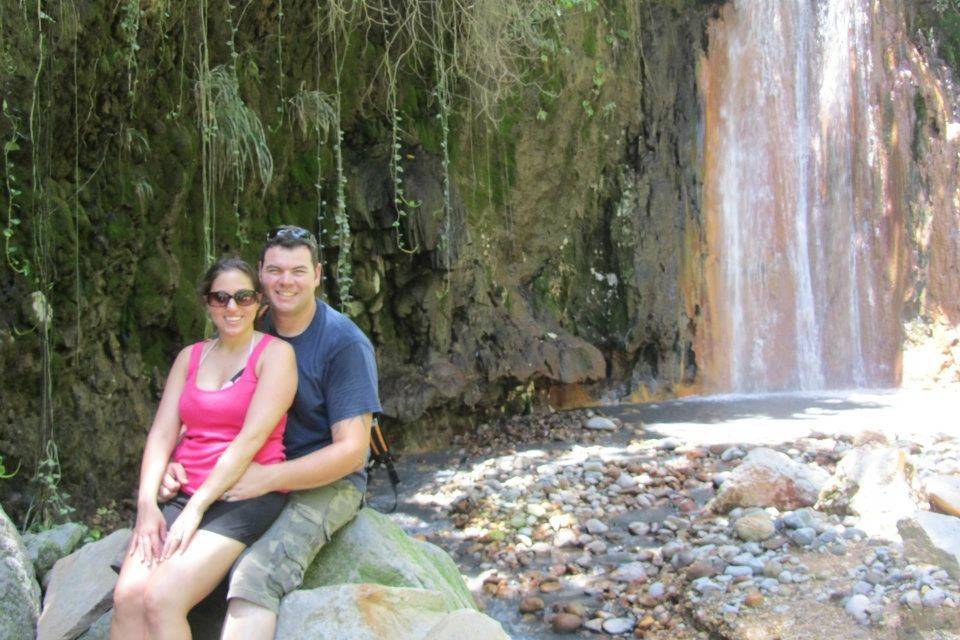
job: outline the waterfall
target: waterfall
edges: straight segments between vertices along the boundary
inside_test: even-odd
[[[913,121],[912,93],[899,89],[903,70],[899,45],[903,22],[894,0],[736,0],[724,6],[709,28],[709,47],[701,78],[704,107],[704,215],[709,256],[706,261],[705,332],[698,340],[705,388],[714,391],[755,391],[889,386],[898,382],[901,333],[899,318],[903,295],[903,231],[906,208],[905,186]]]

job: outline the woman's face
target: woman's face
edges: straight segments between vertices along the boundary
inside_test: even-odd
[[[225,337],[240,335],[251,330],[255,321],[259,307],[259,294],[255,294],[254,303],[245,305],[239,304],[235,298],[240,293],[241,301],[250,300],[249,296],[244,296],[243,292],[253,291],[254,285],[248,276],[242,272],[235,270],[228,270],[219,274],[212,283],[207,299],[207,311],[220,336]],[[225,306],[212,305],[210,301],[216,302],[215,298],[217,293],[235,296],[228,299]]]

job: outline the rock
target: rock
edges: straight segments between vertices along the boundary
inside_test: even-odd
[[[762,511],[754,511],[738,519],[734,524],[734,528],[738,536],[742,539],[748,541],[762,541],[771,537],[775,532],[775,527],[773,522],[769,515]]]
[[[749,607],[756,607],[763,603],[764,599],[763,595],[760,593],[755,591],[747,594],[744,600],[744,604]]]
[[[29,555],[15,527],[1,507],[0,509],[0,638],[15,640],[33,640],[36,636],[37,623],[40,612],[40,588],[37,582]]]
[[[121,529],[103,539],[85,546],[56,562],[50,573],[50,582],[43,601],[43,610],[38,622],[37,640],[72,640],[85,631],[111,608],[113,590],[118,574],[110,567],[114,560],[126,547],[131,533],[129,529]],[[76,587],[83,584],[82,589]]]
[[[816,538],[816,532],[813,528],[807,527],[788,532],[788,537],[798,545],[803,546],[811,545]]]
[[[114,611],[110,609],[94,622],[83,635],[79,636],[78,640],[109,640],[109,631]]]
[[[940,607],[944,602],[946,600],[947,594],[942,588],[932,588],[924,593],[922,597],[922,603],[924,607],[933,608]]]
[[[943,513],[955,516],[960,516],[960,478],[941,475],[932,475],[924,479],[923,487],[927,498],[932,508]]]
[[[431,590],[440,593],[446,599],[449,610],[467,608],[476,609],[475,604],[454,562],[444,551],[429,543],[411,538],[387,517],[369,508],[363,508],[351,523],[340,529],[322,549],[305,575],[302,589],[347,583],[370,583],[393,587],[408,587]]]
[[[708,578],[716,575],[721,572],[714,562],[704,559],[694,561],[686,570],[686,575],[689,580],[696,580],[700,578]]]
[[[960,518],[927,512],[917,512],[913,516],[899,520],[897,526],[903,541],[904,556],[910,560],[939,565],[954,579],[960,579]]]
[[[434,590],[384,586],[377,584],[343,584],[310,589],[296,590],[282,600],[275,640],[299,640],[304,637],[319,640],[379,640],[383,638],[445,640],[456,638],[480,638],[492,640],[503,640],[508,638],[498,623],[472,609],[451,609],[450,597]]]
[[[551,624],[552,628],[555,633],[573,633],[583,625],[583,621],[581,617],[571,613],[559,613],[551,618]]]
[[[585,523],[584,526],[591,535],[600,535],[608,531],[609,527],[598,519],[592,518]]]
[[[644,565],[640,562],[629,562],[618,567],[614,572],[610,574],[610,579],[620,582],[642,582],[647,580],[647,574]]]
[[[629,618],[622,617],[618,618],[610,618],[604,621],[601,628],[607,633],[612,635],[623,634],[632,630],[635,625],[635,621]]]
[[[594,416],[587,421],[584,425],[585,429],[605,431],[617,431],[617,425],[611,420],[602,416]]]
[[[520,601],[519,608],[520,613],[535,613],[540,611],[544,608],[545,604],[541,598],[534,596],[529,596]]]
[[[53,566],[56,561],[73,552],[81,541],[87,530],[84,525],[72,522],[63,524],[48,530],[34,534],[27,534],[22,538],[31,559],[38,579],[42,578]]]
[[[872,536],[893,539],[897,538],[896,521],[913,513],[918,508],[909,484],[914,470],[908,462],[907,451],[886,447],[875,448],[859,447],[847,452],[837,465],[835,473],[822,488],[817,503],[817,508],[827,512],[860,516],[858,526]]]
[[[771,449],[762,447],[751,450],[725,480],[709,506],[714,512],[724,513],[735,507],[763,507],[774,506],[781,510],[789,510],[814,504],[821,488],[828,478],[827,473],[818,467],[810,466],[796,462],[787,456]]]
[[[867,621],[868,609],[870,605],[870,601],[868,597],[862,594],[855,594],[849,598],[845,606],[845,611],[859,622]]]

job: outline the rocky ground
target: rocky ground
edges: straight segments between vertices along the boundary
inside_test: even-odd
[[[455,452],[406,458],[400,468],[405,481],[395,519],[411,532],[452,552],[482,606],[518,639],[600,635],[624,637],[669,638],[960,638],[960,564],[960,487],[960,443],[948,426],[923,419],[919,406],[942,413],[957,402],[948,396],[925,396],[897,404],[882,397],[841,396],[667,403],[506,419],[486,426],[456,444]],[[378,478],[373,505],[382,508],[390,502],[382,479]]]

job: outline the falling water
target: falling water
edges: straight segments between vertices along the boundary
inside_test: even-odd
[[[703,73],[705,120],[704,208],[710,254],[707,262],[706,337],[700,339],[705,385],[712,390],[751,391],[895,385],[899,375],[899,359],[905,171],[909,163],[910,95],[897,93],[897,51],[891,46],[889,0],[733,0],[710,26],[709,53]]]

